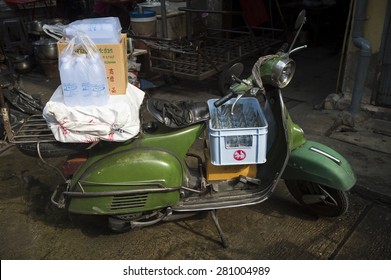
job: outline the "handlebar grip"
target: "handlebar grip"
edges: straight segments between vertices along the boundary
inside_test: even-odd
[[[232,91],[230,91],[230,93],[224,96],[218,100],[214,102],[214,106],[217,107],[219,107],[235,96],[235,93]]]

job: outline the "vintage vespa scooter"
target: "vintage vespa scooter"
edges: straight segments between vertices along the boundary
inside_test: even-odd
[[[220,99],[210,100],[206,103],[175,103],[152,98],[146,100],[146,107],[155,120],[143,123],[141,132],[137,137],[122,143],[101,142],[89,151],[82,163],[68,181],[57,187],[52,197],[53,203],[71,213],[89,215],[100,215],[108,217],[108,225],[112,230],[120,232],[134,228],[147,226],[204,211],[210,211],[224,246],[228,244],[218,222],[215,210],[251,205],[263,202],[271,196],[280,179],[285,180],[287,187],[296,200],[318,215],[334,217],[344,214],[348,206],[347,192],[356,182],[355,174],[345,158],[329,147],[306,139],[301,128],[292,121],[284,104],[280,89],[288,85],[295,71],[295,63],[288,55],[304,47],[292,49],[294,41],[288,51],[280,51],[276,54],[262,57],[255,63],[251,76],[242,80],[233,75],[234,82],[230,89],[230,93]],[[200,154],[188,152],[196,141],[204,141]],[[305,20],[305,12],[301,12],[297,21],[300,30]],[[242,97],[246,94],[259,97]]]

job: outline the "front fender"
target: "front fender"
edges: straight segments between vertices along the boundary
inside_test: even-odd
[[[291,152],[290,158],[282,176],[282,179],[291,180],[301,180],[313,182],[343,191],[347,191],[353,187],[356,182],[356,176],[349,162],[339,153],[327,146],[313,141],[307,141],[305,144]]]

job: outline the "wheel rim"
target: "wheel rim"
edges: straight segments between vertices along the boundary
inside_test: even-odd
[[[302,200],[304,204],[308,205],[313,204],[317,204],[320,206],[324,205],[325,206],[332,206],[337,207],[338,203],[329,192],[326,191],[325,188],[318,184],[310,183],[312,184],[304,184],[300,186],[300,188],[302,192],[301,200]]]
[[[288,189],[297,201],[309,210],[319,216],[334,217],[339,216],[346,212],[348,205],[348,199],[345,193],[339,190],[330,188],[316,183],[304,181],[286,181]]]

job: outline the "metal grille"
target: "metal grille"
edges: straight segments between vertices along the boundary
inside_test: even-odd
[[[111,210],[120,210],[129,209],[140,208],[144,207],[148,198],[148,194],[143,194],[141,195],[128,195],[114,196],[111,205]]]

